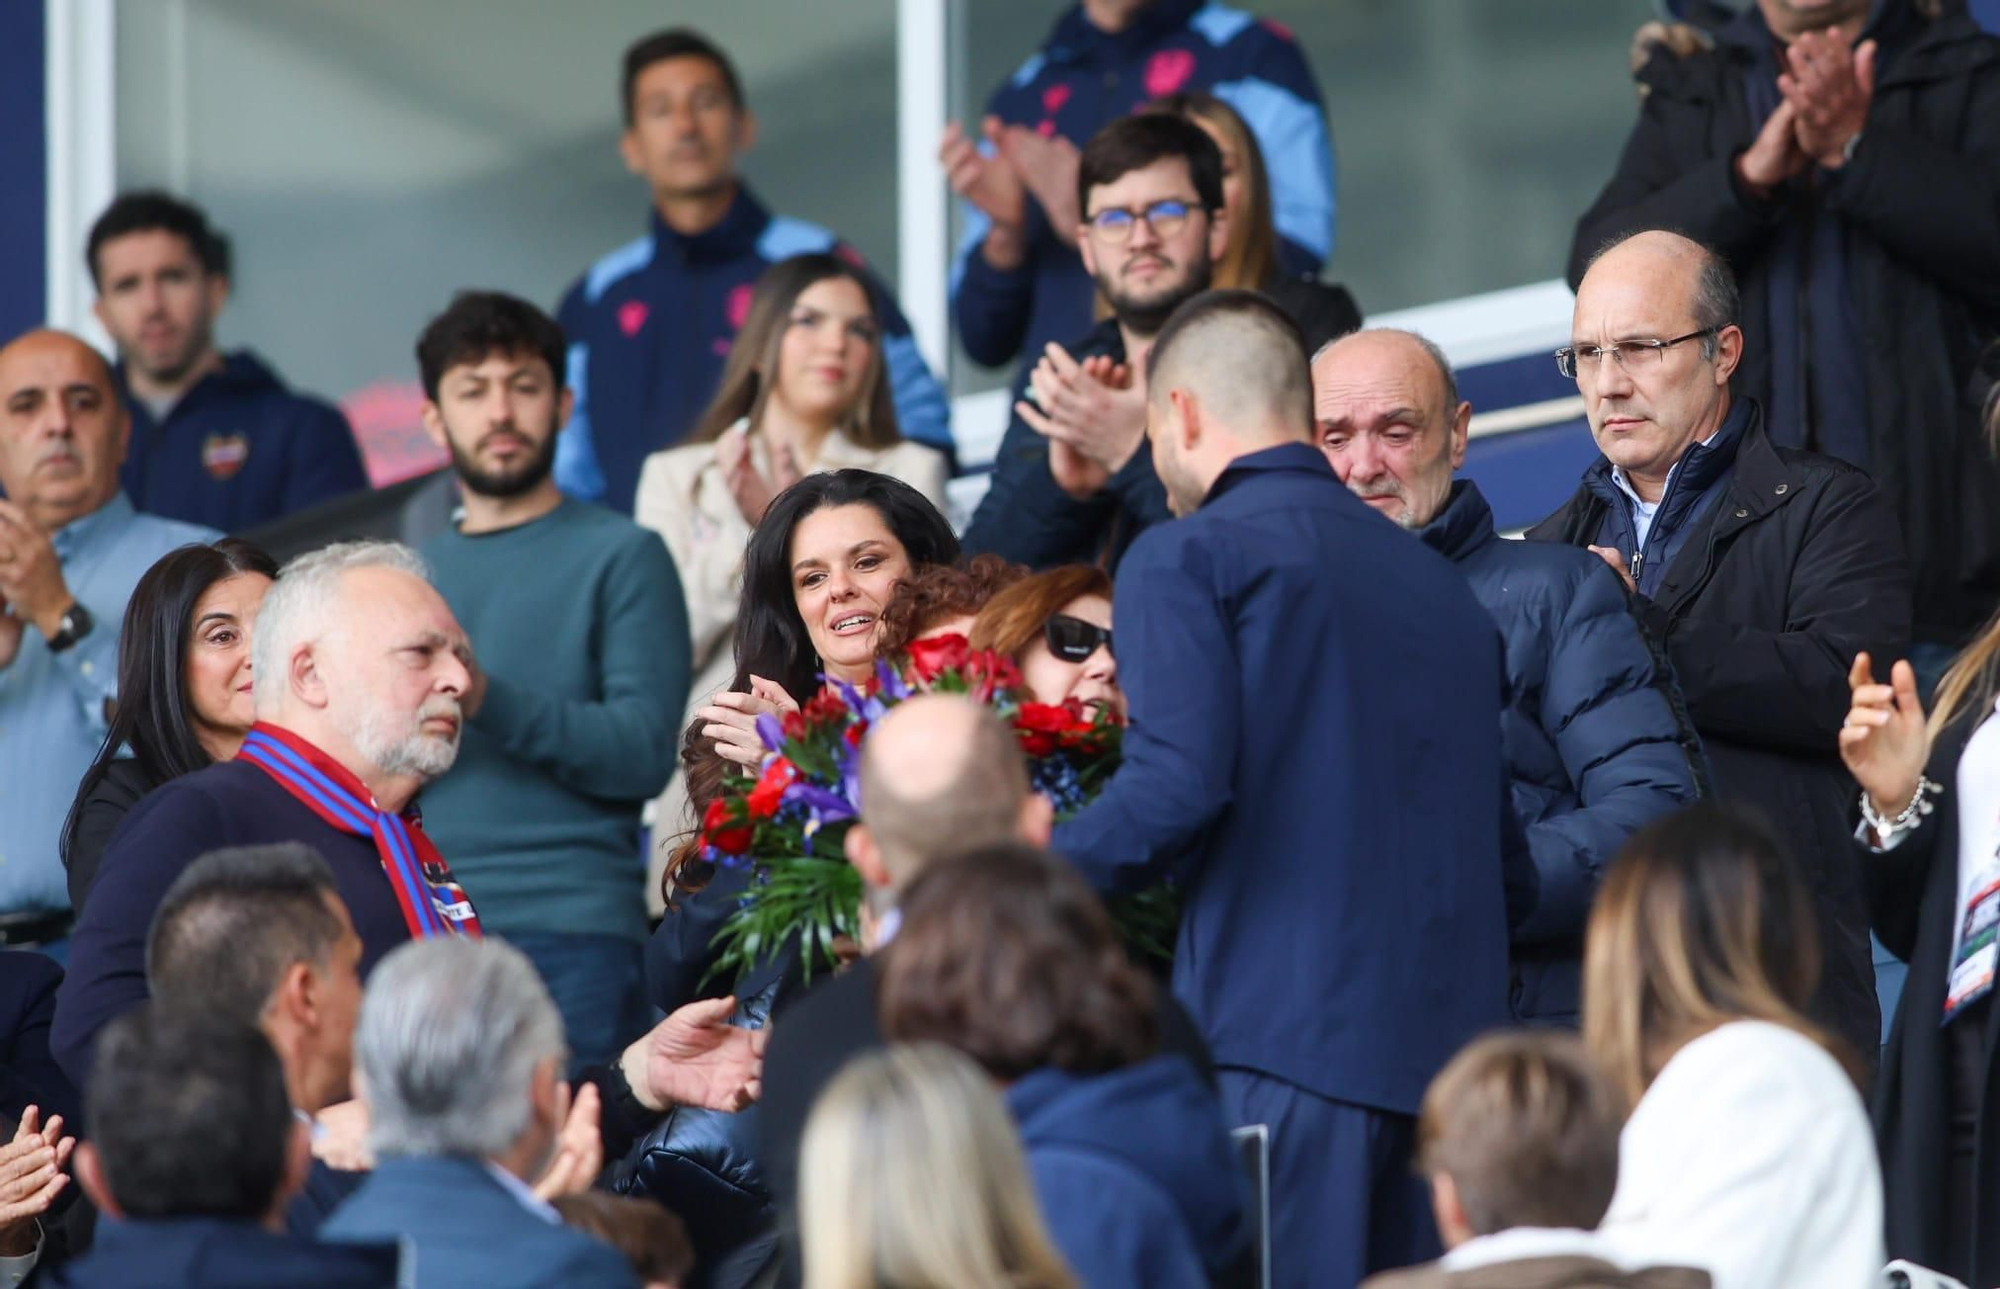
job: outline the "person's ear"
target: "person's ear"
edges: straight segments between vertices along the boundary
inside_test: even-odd
[[[1744,339],[1740,328],[1732,324],[1723,327],[1716,336],[1717,351],[1715,363],[1716,381],[1717,386],[1725,386],[1742,360]]]
[[[1449,451],[1451,467],[1455,471],[1462,467],[1466,458],[1469,440],[1469,424],[1472,414],[1472,407],[1469,401],[1461,401],[1454,413],[1449,428]]]
[[[1076,245],[1087,273],[1094,281],[1097,277],[1098,269],[1093,241],[1090,235],[1090,225],[1086,222],[1080,222],[1076,229]]]
[[[231,280],[223,273],[208,273],[205,278],[204,285],[208,315],[211,320],[220,314],[229,300],[232,290]]]
[[[102,1213],[116,1220],[123,1220],[124,1214],[111,1191],[101,1155],[90,1140],[80,1141],[75,1149],[73,1161],[73,1172],[91,1203]]]
[[[266,1022],[269,1027],[296,1030],[309,1030],[317,1027],[318,1019],[318,980],[310,965],[302,960],[287,965],[265,1009]]]
[[[1177,387],[1168,390],[1168,399],[1173,414],[1166,427],[1174,435],[1176,447],[1184,454],[1194,452],[1200,445],[1203,428],[1200,422],[1200,408],[1198,399],[1189,391]]]
[[[1430,1181],[1433,1210],[1441,1242],[1448,1251],[1474,1238],[1476,1234],[1466,1216],[1455,1182],[1447,1173],[1440,1171],[1431,1175]]]
[[[311,707],[324,709],[329,703],[328,688],[311,643],[296,648],[287,660],[289,686],[294,695]]]
[[[447,452],[451,450],[446,428],[440,408],[434,399],[426,397],[421,404],[420,417],[426,435],[434,445]]]
[[[1017,826],[1020,838],[1025,843],[1040,848],[1047,848],[1053,833],[1055,809],[1053,801],[1045,794],[1038,792],[1030,792],[1022,803]]]
[[[759,136],[759,123],[755,114],[746,106],[738,107],[738,119],[736,129],[736,142],[734,151],[737,156],[747,153],[753,149]]]
[[[637,134],[636,124],[628,127],[621,133],[618,146],[619,155],[628,172],[643,177],[645,173],[644,152]]]
[[[879,848],[865,822],[857,822],[849,828],[844,840],[845,855],[869,888],[886,889],[891,885],[890,875],[882,859]]]

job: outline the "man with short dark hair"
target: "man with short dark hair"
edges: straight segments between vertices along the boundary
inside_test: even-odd
[[[1327,345],[1311,363],[1319,443],[1338,476],[1357,496],[1453,562],[1499,627],[1506,647],[1507,701],[1500,726],[1514,807],[1524,826],[1538,877],[1535,908],[1513,933],[1514,1011],[1519,1020],[1577,1025],[1584,926],[1599,880],[1628,836],[1649,821],[1699,796],[1700,744],[1674,688],[1671,670],[1641,629],[1618,578],[1587,552],[1501,539],[1477,483],[1452,476],[1464,459],[1472,406],[1460,400],[1448,362],[1432,343],[1410,332],[1371,329]]]
[[[198,1284],[232,1289],[271,1286],[372,1289],[401,1282],[401,1255],[392,1242],[330,1247],[283,1232],[283,1211],[303,1180],[309,1155],[306,1128],[293,1115],[280,1062],[257,1029],[204,1012],[171,1012],[150,1003],[110,1024],[104,1037],[105,1060],[93,1076],[87,1099],[90,1139],[77,1149],[77,1174],[86,1192],[107,1220],[99,1223],[91,1253],[74,1263],[48,1269],[44,1282],[69,1289],[157,1284]]]
[[[1675,228],[1716,249],[1743,283],[1743,307],[1730,320],[1746,337],[1732,388],[1763,406],[1767,436],[1775,446],[1826,454],[1867,470],[1896,512],[1913,582],[1915,644],[1911,654],[1926,691],[2000,597],[2000,463],[1978,431],[1978,356],[2000,333],[2000,38],[1981,32],[1962,5],[1916,0],[1757,0],[1716,31],[1711,47],[1685,55],[1657,52],[1638,75],[1648,94],[1613,175],[1576,227],[1567,274],[1575,287],[1604,243],[1646,228]]]
[[[1277,1284],[1355,1284],[1367,1273],[1428,1257],[1436,1239],[1407,1165],[1423,1086],[1460,1044],[1507,1018],[1507,938],[1514,897],[1498,726],[1504,678],[1499,633],[1455,569],[1351,495],[1313,442],[1309,364],[1297,327],[1271,302],[1250,292],[1219,291],[1184,304],[1154,339],[1144,405],[1156,471],[1179,520],[1144,532],[1121,565],[1114,604],[1121,675],[1133,712],[1121,765],[1095,801],[1056,829],[1053,846],[1104,891],[1140,890],[1166,873],[1178,875],[1184,903],[1172,981],[1214,1053],[1229,1121],[1271,1125],[1272,1271]]]
[[[103,737],[116,690],[120,635],[128,599],[154,561],[180,545],[216,539],[214,530],[136,513],[118,483],[130,427],[111,369],[93,348],[66,333],[35,330],[0,347],[0,947],[48,946],[59,955],[73,920],[59,845],[63,820]]]
[[[338,408],[288,389],[266,363],[248,348],[224,355],[215,344],[214,325],[232,290],[227,241],[195,206],[157,190],[123,193],[100,215],[88,235],[87,264],[98,293],[93,312],[118,346],[120,375],[132,413],[132,444],[122,470],[123,486],[139,510],[240,533],[304,508],[368,486],[368,478],[350,427]]]
[[[1623,1115],[1615,1094],[1575,1037],[1548,1032],[1492,1034],[1464,1048],[1433,1080],[1424,1097],[1419,1123],[1418,1168],[1428,1181],[1445,1256],[1435,1263],[1379,1275],[1366,1282],[1366,1289],[1463,1289],[1493,1285],[1587,1285],[1604,1289],[1709,1289],[1710,1273],[1686,1266],[1627,1269],[1595,1232],[1616,1191]]]
[[[1112,312],[1069,348],[1051,343],[1036,364],[996,458],[991,484],[964,537],[967,552],[990,552],[1036,568],[1076,562],[1114,564],[1140,531],[1169,517],[1167,503],[1145,447],[1145,351],[1176,306],[1206,290],[1229,241],[1220,150],[1201,127],[1181,117],[1148,113],[1117,120],[1093,136],[1082,152],[1077,178],[1080,220],[1075,237],[1084,264]]]
[[[1557,363],[1577,384],[1601,457],[1586,469],[1576,494],[1527,536],[1589,548],[1624,580],[1641,623],[1665,648],[1710,763],[1716,795],[1767,812],[1813,872],[1825,964],[1812,1012],[1873,1064],[1881,1032],[1868,943],[1868,917],[1851,839],[1853,782],[1837,756],[1836,739],[1849,707],[1848,672],[1855,654],[1899,658],[1910,639],[1911,582],[1893,512],[1884,495],[1861,471],[1830,457],[1779,446],[1760,403],[1730,390],[1745,347],[1733,274],[1719,254],[1679,234],[1648,230],[1608,248],[1593,260],[1577,291],[1571,344],[1558,352]]]
[[[567,292],[556,315],[571,345],[570,377],[576,398],[559,442],[554,474],[564,493],[630,514],[643,458],[682,439],[713,397],[730,345],[746,317],[755,282],[772,263],[806,252],[832,252],[859,264],[859,255],[824,227],[768,212],[739,177],[736,162],[756,142],[757,124],[734,66],[720,47],[688,28],[675,28],[644,37],[627,49],[623,59],[620,152],[627,168],[648,182],[653,210],[648,233],[600,258]],[[871,276],[883,357],[902,437],[950,451],[949,406],[889,291]]]
[[[500,293],[466,292],[428,325],[416,347],[425,395],[425,429],[451,456],[464,505],[456,523],[423,547],[437,586],[481,650],[464,704],[467,727],[455,771],[425,793],[425,824],[477,894],[484,928],[508,938],[532,958],[561,1010],[571,1051],[583,1063],[608,1061],[647,1027],[642,955],[647,932],[639,835],[641,810],[672,775],[691,668],[687,612],[673,561],[659,538],[623,516],[563,495],[551,475],[558,429],[570,409],[562,331],[534,305]]]

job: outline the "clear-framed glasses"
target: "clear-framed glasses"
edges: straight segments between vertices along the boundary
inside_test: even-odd
[[[1134,226],[1143,218],[1156,236],[1167,237],[1178,231],[1195,208],[1192,203],[1179,199],[1168,199],[1152,203],[1141,209],[1114,207],[1101,210],[1090,217],[1089,222],[1095,234],[1107,244],[1119,244],[1129,240]]]
[[[1561,375],[1575,380],[1582,373],[1596,373],[1602,359],[1607,353],[1623,369],[1642,369],[1656,367],[1662,363],[1665,351],[1687,342],[1716,334],[1719,328],[1709,327],[1669,339],[1632,339],[1617,342],[1609,346],[1584,345],[1563,347],[1553,353]]]

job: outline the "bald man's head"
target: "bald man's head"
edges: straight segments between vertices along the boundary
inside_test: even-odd
[[[1448,504],[1454,470],[1464,462],[1471,407],[1458,399],[1455,379],[1442,352],[1428,339],[1406,330],[1378,329],[1357,332],[1326,345],[1312,360],[1317,441],[1339,477],[1356,495],[1405,529],[1416,530],[1430,523]]]
[[[22,335],[0,349],[0,488],[45,531],[52,531],[103,506],[117,493],[129,427],[110,366],[96,350],[72,334],[39,329]]]
[[[932,694],[915,697],[895,706],[871,729],[862,750],[860,780],[863,825],[892,886],[900,887],[931,861],[1020,837],[1030,790],[1023,753],[1013,732],[987,707],[961,695]]]
[[[1148,427],[1156,468],[1177,515],[1193,511],[1227,464],[1237,456],[1282,442],[1311,439],[1312,397],[1306,350],[1299,329],[1283,311],[1257,292],[1231,290],[1208,292],[1182,305],[1163,327],[1147,358]]]

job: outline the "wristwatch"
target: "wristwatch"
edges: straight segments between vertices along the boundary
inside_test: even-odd
[[[72,647],[89,634],[95,626],[94,618],[79,600],[72,603],[62,616],[59,629],[54,635],[48,638],[47,647],[51,653],[60,653]]]

